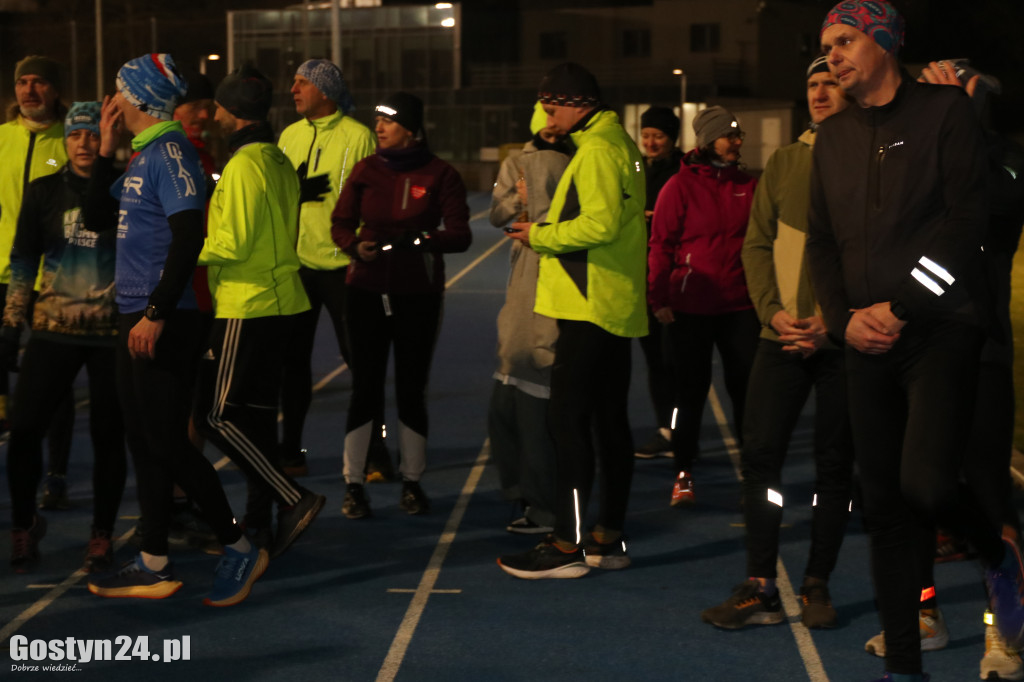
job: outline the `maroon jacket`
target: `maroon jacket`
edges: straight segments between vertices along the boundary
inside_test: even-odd
[[[403,150],[381,150],[357,163],[346,182],[332,214],[332,238],[339,247],[352,257],[346,281],[350,285],[373,292],[402,294],[442,292],[445,284],[443,253],[464,252],[471,244],[465,186],[459,174],[452,166],[436,157],[424,147],[417,146]],[[378,257],[372,261],[360,261],[356,248],[358,241],[377,242]]]
[[[733,166],[718,168],[708,164],[689,164],[695,153],[691,151],[682,161],[679,171],[668,180],[659,194],[653,215],[649,254],[648,299],[653,311],[669,306],[674,311],[693,314],[722,314],[751,308],[741,261],[741,253],[757,180]]]

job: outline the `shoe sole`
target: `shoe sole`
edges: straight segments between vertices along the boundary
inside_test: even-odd
[[[292,530],[288,537],[281,541],[275,542],[275,547],[269,558],[277,558],[292,545],[306,529],[319,513],[325,505],[326,499],[323,495],[317,495],[314,503]]]
[[[632,564],[629,556],[612,556],[586,555],[585,562],[588,566],[608,570],[620,570],[628,567]]]
[[[156,585],[144,588],[136,586],[119,588],[104,588],[98,587],[91,583],[88,586],[89,591],[96,595],[107,598],[130,598],[163,599],[169,597],[179,590],[184,584],[180,581],[164,581]]]
[[[744,621],[739,623],[733,622],[717,622],[707,615],[702,614],[702,618],[703,622],[711,624],[718,628],[732,630],[737,630],[750,625],[773,625],[783,623],[785,619],[783,614],[780,610],[779,612],[761,612],[753,614]]]
[[[584,562],[575,562],[554,568],[541,571],[526,571],[503,565],[499,558],[497,562],[500,568],[507,573],[515,577],[528,580],[537,579],[570,579],[582,577],[590,572],[590,567]]]
[[[261,549],[258,554],[257,562],[252,571],[249,578],[239,591],[239,592],[228,598],[220,600],[213,600],[208,597],[204,599],[203,603],[208,606],[215,607],[225,607],[235,605],[245,600],[250,594],[253,584],[262,576],[269,564],[269,554],[265,549]]]
[[[695,500],[693,496],[681,498],[671,500],[670,505],[672,507],[685,507],[694,506]]]
[[[1024,670],[1017,668],[1013,670],[1000,669],[999,664],[994,662],[992,669],[984,669],[985,662],[983,657],[980,679],[992,681],[1013,681],[1024,680]]]

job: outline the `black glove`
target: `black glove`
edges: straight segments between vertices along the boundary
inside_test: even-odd
[[[308,167],[307,162],[303,162],[296,171],[300,180],[300,203],[311,202],[322,202],[330,191],[330,182],[328,174],[323,174],[307,177]]]
[[[0,371],[14,372],[18,371],[18,356],[20,341],[20,330],[14,327],[8,326],[3,326],[0,330]]]

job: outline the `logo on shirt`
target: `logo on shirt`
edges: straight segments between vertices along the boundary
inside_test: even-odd
[[[415,199],[421,199],[426,195],[427,191],[426,187],[415,185],[410,186],[410,195]]]
[[[81,213],[80,208],[74,208],[64,212],[63,219],[64,236],[68,244],[73,244],[77,246],[89,248],[95,248],[98,234],[83,229],[81,223]]]
[[[182,163],[183,154],[179,144],[172,142],[168,142],[166,146],[168,156],[177,162],[177,177],[183,181],[186,187],[184,197],[193,196],[197,194],[195,182],[191,174],[187,171]]]
[[[143,178],[139,176],[131,176],[125,178],[124,185],[124,189],[126,192],[130,190],[135,192],[137,196],[142,196]]]

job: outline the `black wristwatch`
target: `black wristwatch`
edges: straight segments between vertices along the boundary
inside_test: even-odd
[[[894,316],[898,319],[905,322],[909,320],[910,317],[909,312],[901,302],[897,299],[893,299],[890,304],[890,309]]]
[[[163,320],[164,316],[162,312],[159,308],[154,305],[150,304],[145,309],[144,314],[146,318],[152,321],[156,321]]]

